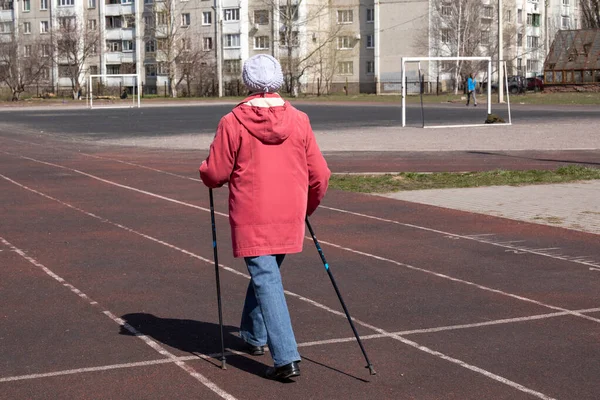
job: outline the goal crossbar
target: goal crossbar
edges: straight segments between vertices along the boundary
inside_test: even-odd
[[[141,99],[140,88],[140,74],[90,74],[88,82],[88,91],[87,102],[90,109],[94,109],[93,102],[93,80],[96,79],[105,80],[124,78],[135,78],[134,90],[132,94],[132,104],[128,107],[132,108],[135,107],[140,108],[141,104],[140,97]],[[103,106],[99,108],[123,108],[123,106]]]
[[[441,61],[487,61],[488,65],[487,94],[487,115],[491,114],[491,90],[492,62],[491,57],[470,57],[467,56],[463,57],[402,57],[401,61],[402,97],[402,127],[406,127],[406,97],[407,93],[406,86],[406,63],[418,63],[420,68],[420,62]],[[462,123],[461,127],[470,126],[479,126],[483,124],[463,125]],[[445,125],[442,127],[456,127],[456,125]]]

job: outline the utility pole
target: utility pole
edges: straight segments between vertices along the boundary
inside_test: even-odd
[[[220,0],[214,0],[214,4],[213,8],[215,12],[215,48],[216,66],[216,70],[218,82],[218,97],[223,97],[223,81],[222,58],[222,15],[220,3]]]
[[[498,0],[498,81],[498,102],[503,104],[504,100],[503,92],[504,90],[504,81],[502,64],[503,62],[503,17],[502,0]],[[488,82],[491,82],[491,77],[488,77]]]

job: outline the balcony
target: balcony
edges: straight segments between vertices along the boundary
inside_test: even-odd
[[[133,63],[135,58],[134,55],[135,52],[112,52],[110,53],[105,53],[105,64],[114,64],[129,63]]]
[[[0,21],[12,21],[13,19],[14,13],[13,15],[13,10],[0,10]]]
[[[114,16],[132,14],[134,13],[134,4],[107,4],[105,8],[105,15],[108,16]]]
[[[134,34],[134,28],[106,28],[106,40],[134,40],[135,35]]]

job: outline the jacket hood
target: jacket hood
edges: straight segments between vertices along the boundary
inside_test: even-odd
[[[288,138],[292,131],[292,123],[293,113],[291,105],[276,94],[268,94],[264,93],[251,96],[247,98],[241,103],[233,109],[233,113],[238,120],[248,131],[252,135],[264,143],[273,145],[282,143]]]

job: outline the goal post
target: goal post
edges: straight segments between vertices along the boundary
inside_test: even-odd
[[[406,127],[406,103],[407,89],[406,85],[407,79],[406,69],[407,64],[418,64],[419,70],[421,70],[420,65],[421,62],[441,61],[483,61],[487,62],[487,115],[491,114],[491,92],[492,62],[491,57],[486,57],[402,57],[401,61],[402,97],[402,127]],[[470,126],[474,126],[491,125],[489,124],[470,124],[466,125],[462,124],[460,125],[444,125],[444,127]],[[506,65],[504,67],[506,70]]]
[[[141,91],[140,76],[137,74],[112,74],[108,75],[96,74],[92,74],[88,76],[87,104],[90,109],[99,108],[139,108],[141,105]]]

